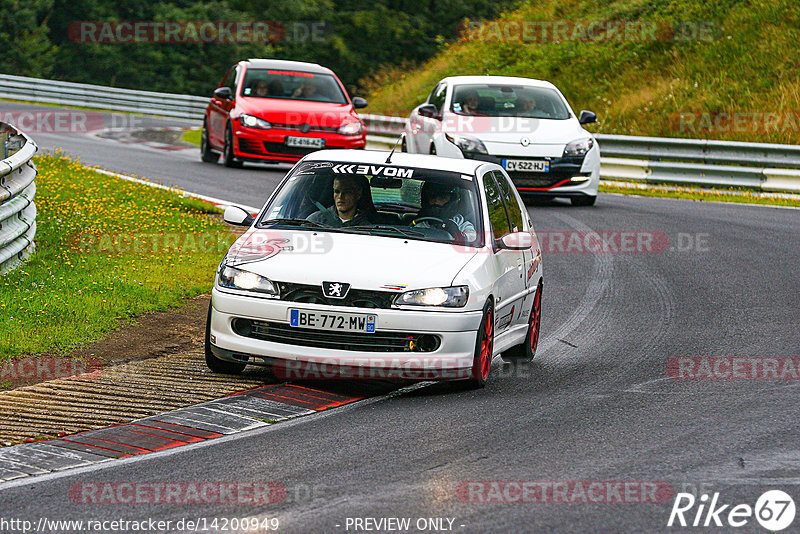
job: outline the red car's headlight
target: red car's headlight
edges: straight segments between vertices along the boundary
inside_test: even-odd
[[[343,125],[338,129],[338,134],[349,135],[358,135],[362,133],[362,125],[360,121],[356,121],[354,122],[350,122]]]
[[[241,114],[239,117],[240,122],[243,126],[251,128],[264,129],[268,129],[273,126],[267,121],[263,119],[250,115],[245,114]]]

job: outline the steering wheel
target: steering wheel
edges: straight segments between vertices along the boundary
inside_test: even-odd
[[[440,228],[449,234],[450,234],[451,238],[455,240],[460,244],[462,241],[466,242],[466,235],[461,231],[456,223],[450,219],[444,220],[436,217],[426,216],[414,220],[413,223],[414,226],[421,222],[434,222]]]
[[[436,217],[427,216],[423,217],[414,220],[412,225],[416,225],[421,222],[435,222],[440,228],[444,229],[446,225],[445,221],[441,219]]]

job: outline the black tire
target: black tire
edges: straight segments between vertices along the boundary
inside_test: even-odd
[[[572,197],[570,198],[572,206],[593,206],[596,201],[596,196],[583,195],[579,196]]]
[[[211,352],[210,339],[211,304],[209,305],[204,341],[205,357],[208,368],[213,372],[221,374],[231,374],[236,375],[241,374],[246,366],[244,363],[231,362],[219,359]]]
[[[225,167],[232,168],[241,168],[244,164],[235,158],[233,151],[233,137],[231,124],[227,126],[225,134],[225,140],[223,152],[223,163]]]
[[[219,154],[213,151],[210,146],[208,139],[208,131],[206,122],[204,120],[203,126],[201,132],[201,143],[200,147],[201,155],[201,161],[209,163],[216,163],[219,159]]]
[[[430,147],[429,152],[431,155],[437,155],[435,144],[431,143]]]
[[[478,330],[472,368],[470,377],[466,381],[467,386],[475,389],[482,388],[486,385],[491,367],[491,363],[493,355],[494,329],[494,320],[493,305],[490,299],[484,307],[482,320]]]
[[[527,334],[523,343],[507,349],[502,355],[503,360],[509,362],[530,362],[534,358],[540,335],[541,315],[541,296],[543,284],[541,279],[538,284],[532,307]]]

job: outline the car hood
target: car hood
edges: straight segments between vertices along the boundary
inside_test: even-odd
[[[466,117],[448,113],[443,119],[443,128],[445,132],[466,135],[478,138],[485,143],[519,145],[522,138],[526,137],[531,144],[548,145],[564,145],[575,140],[589,135],[574,118],[561,120],[528,118],[522,117]]]
[[[349,283],[353,288],[401,292],[405,290],[450,285],[457,274],[477,252],[476,248],[398,238],[341,233],[263,229],[251,229],[240,237],[229,250],[226,260],[228,264],[266,277],[274,281],[320,285],[324,281]]]
[[[258,117],[273,123],[300,125],[306,123],[312,126],[316,126],[337,128],[347,122],[359,119],[350,104],[337,104],[307,101],[255,98],[241,97],[237,102],[238,111]]]

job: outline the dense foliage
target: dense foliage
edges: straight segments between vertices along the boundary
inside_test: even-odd
[[[246,57],[270,57],[316,62],[333,68],[350,88],[381,66],[421,62],[433,56],[445,42],[457,39],[457,26],[466,18],[491,18],[500,14],[500,10],[513,4],[513,0],[223,0],[197,2],[185,0],[150,2],[129,0],[0,0],[0,44],[5,52],[0,57],[0,72],[130,88],[207,95],[232,63]],[[266,21],[278,23],[277,42],[201,43],[102,43],[82,42],[74,27],[81,21]],[[322,39],[304,38],[307,28],[322,22],[327,29]]]

